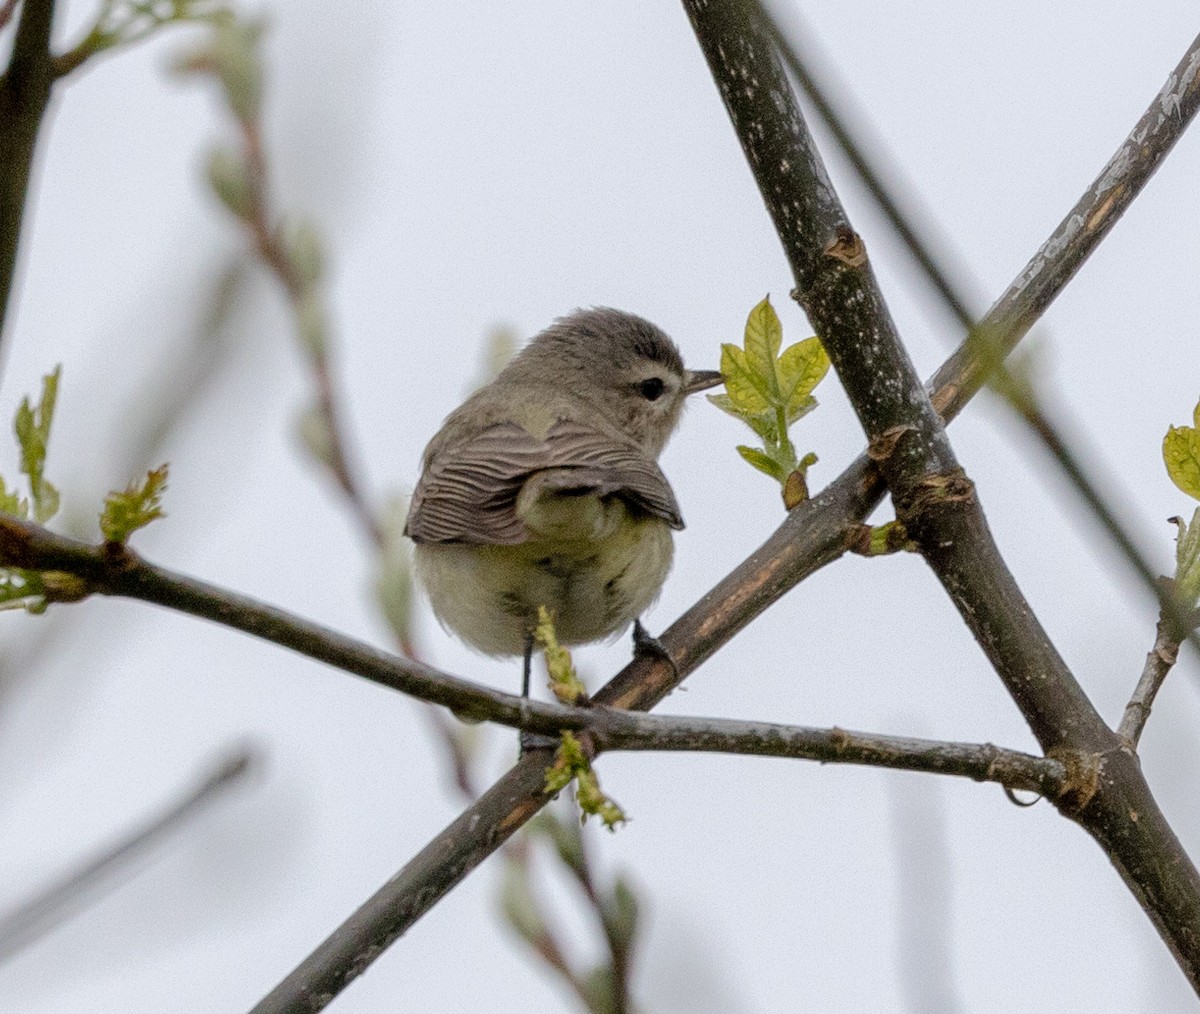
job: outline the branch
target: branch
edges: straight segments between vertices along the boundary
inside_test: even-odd
[[[851,227],[808,132],[765,26],[752,8],[741,14],[733,5],[684,2],[796,278],[796,295],[825,347],[868,438],[871,458],[877,461],[895,500],[898,516],[920,542],[923,516],[938,504],[959,504],[957,514],[971,513],[973,544],[989,540],[968,481],[957,462],[939,417],[901,343],[871,269],[864,243]],[[1065,726],[1086,724],[1090,741],[1103,742],[1104,725],[1027,609],[1023,633],[1037,639],[1038,653],[1027,656],[1016,642],[991,655],[1044,749],[1056,744]],[[1024,604],[1012,579],[998,582],[996,590],[1016,609]],[[994,575],[1005,570],[992,546],[983,569]],[[1035,669],[1039,677],[1036,692],[1031,691],[1030,676]]]
[[[146,822],[121,840],[80,865],[37,896],[0,919],[0,962],[10,957],[51,930],[69,916],[82,897],[92,893],[121,868],[185,823],[226,790],[243,781],[256,764],[255,751],[241,747],[226,756],[192,788],[162,813]]]
[[[674,664],[636,658],[594,697],[599,702],[631,709],[650,709],[711,655],[793,587],[844,552],[847,529],[864,520],[883,498],[884,486],[875,464],[863,453],[821,494],[797,506],[769,539],[659,637]],[[473,805],[445,829],[295,969],[255,1010],[261,1013],[320,1009],[548,802],[540,791],[540,776],[549,756],[545,750],[528,754]],[[1140,122],[1155,124],[1144,133],[1145,147],[1125,143],[981,322],[993,339],[993,351],[1002,356],[1015,347],[1112,227],[1190,122],[1186,115],[1161,117],[1158,96]],[[941,416],[949,422],[982,387],[992,358],[983,356],[977,344],[964,342],[926,385]],[[1174,94],[1179,78],[1173,74],[1161,94]]]
[[[1176,957],[1195,989],[1200,989],[1200,876],[1159,810],[1134,758],[1105,724],[1064,663],[1021,594],[992,539],[971,482],[957,464],[938,415],[927,398],[896,333],[868,263],[865,246],[849,224],[808,133],[760,13],[693,0],[683,0],[797,280],[796,295],[820,336],[866,433],[894,500],[898,516],[953,600],[1044,749],[1073,764],[1103,757],[1100,776],[1079,797],[1058,801],[1061,812],[1081,823],[1106,851]],[[1194,76],[1184,88],[1200,87]]]
[[[5,0],[0,5],[0,32],[4,29],[11,19],[19,0]]]
[[[228,626],[427,702],[444,706],[466,720],[485,720],[548,735],[586,728],[590,720],[586,708],[572,708],[504,693],[440,671],[415,661],[396,656],[281,610],[149,563],[121,544],[95,546],[53,533],[33,523],[0,513],[0,566],[48,572],[47,585],[60,589],[58,601],[76,601],[91,594],[127,597],[149,602]]]
[[[821,763],[842,763],[962,777],[979,782],[993,782],[1013,790],[1031,791],[1055,801],[1076,790],[1071,772],[1057,759],[1038,757],[988,744],[969,744],[856,732],[837,728],[825,729],[738,720],[637,714],[629,711],[596,709],[602,717],[588,727],[598,750],[708,752],[811,760]]]
[[[3,340],[4,326],[13,286],[20,235],[37,137],[47,107],[54,78],[50,42],[55,0],[25,0],[17,27],[10,63],[0,82],[0,231],[0,344]],[[7,7],[5,14],[11,17],[12,7]]]
[[[884,173],[875,166],[848,123],[850,118],[839,112],[794,46],[760,2],[754,0],[783,59],[812,102],[883,213],[950,312],[975,339],[987,343],[993,338],[967,308],[967,297],[952,280],[945,255],[934,250],[884,182]],[[1143,585],[1153,594],[1161,609],[1179,628],[1184,628],[1185,612],[1162,583],[1146,557],[1135,545],[1103,490],[1113,484],[1092,477],[1068,442],[1040,404],[1029,378],[1014,377],[997,355],[993,366],[995,387],[1044,446]],[[1164,153],[1162,130],[1166,108],[1187,123],[1200,105],[1200,88],[1190,87],[1200,63],[1200,35],[1177,66],[1172,79],[1160,95],[1160,102],[1145,114],[1109,166],[1148,146],[1143,164],[1153,168]],[[1094,190],[1095,196],[1114,202],[1118,180],[1103,176]],[[1098,209],[1087,214],[1110,224],[1116,219],[1108,209]],[[1187,637],[1199,652],[1200,640],[1188,630]],[[1171,143],[1178,133],[1171,131],[1168,138]]]
[[[1167,675],[1176,662],[1182,638],[1179,628],[1170,618],[1164,615],[1157,621],[1155,645],[1147,655],[1143,671],[1121,720],[1117,733],[1131,748],[1136,750],[1143,730],[1151,712],[1153,702]]]

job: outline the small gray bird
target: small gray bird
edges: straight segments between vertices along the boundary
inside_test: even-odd
[[[469,644],[489,655],[526,655],[526,675],[539,605],[551,611],[559,641],[568,646],[602,639],[635,623],[635,639],[644,635],[637,618],[656,599],[673,559],[672,529],[684,528],[674,493],[656,460],[679,420],[686,396],[721,383],[720,372],[686,370],[674,342],[660,329],[640,317],[607,307],[572,312],[536,336],[493,380],[450,414],[423,454],[423,470],[412,499],[405,532],[416,542],[415,564],[439,621]]]

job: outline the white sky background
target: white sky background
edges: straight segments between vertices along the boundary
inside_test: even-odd
[[[528,336],[576,305],[607,304],[644,314],[675,336],[691,366],[711,368],[756,301],[770,291],[790,341],[808,335],[783,256],[684,15],[676,4],[551,2],[342,6],[295,0],[270,6],[267,116],[278,203],[316,217],[328,241],[341,393],[373,496],[412,485],[421,448],[476,375],[483,336],[502,321]],[[440,756],[414,706],[398,695],[209,624],[132,602],[98,601],[0,621],[5,647],[23,643],[57,615],[64,648],[44,653],[0,699],[0,912],[171,798],[229,741],[252,737],[270,752],[263,778],[217,807],[112,894],[0,968],[0,1008],[17,1012],[246,1010],[461,810]],[[596,853],[637,883],[645,912],[635,989],[647,1012],[921,1011],[919,992],[949,981],[965,1012],[1192,1010],[1184,979],[1099,848],[1045,804],[1018,810],[993,785],[748,757],[604,757],[602,782],[634,818],[614,836],[589,827]],[[57,361],[65,369],[48,473],[79,516],[133,476],[109,473],[131,419],[195,326],[206,284],[242,241],[201,182],[204,153],[232,130],[211,89],[166,74],[178,34],[92,65],[62,87],[46,132],[0,396],[3,418]],[[934,210],[983,306],[1000,294],[1100,169],[1158,90],[1199,27],[1192,2],[951,4],[807,2],[804,16],[888,145],[909,189]],[[169,517],[134,539],[148,557],[381,644],[388,636],[371,603],[372,562],[339,499],[298,449],[293,424],[309,390],[277,292],[260,278],[233,322],[237,351],[221,379],[170,441]],[[1030,733],[939,587],[917,558],[844,559],[798,588],[698,671],[664,709],[1034,747]],[[1187,422],[1200,390],[1200,136],[1191,132],[1046,318],[1037,340],[1051,404],[1067,413],[1159,568],[1170,569],[1174,530],[1163,520],[1193,507],[1167,480],[1158,450],[1167,424]],[[1007,560],[1060,650],[1107,720],[1116,722],[1153,640],[1154,610],[1031,441],[991,398],[980,398],[951,429]],[[335,1003],[338,1012],[573,1010],[565,994],[505,931],[497,915],[498,862],[489,862],[423,919]],[[677,566],[647,626],[663,628],[761,542],[783,518],[776,490],[737,458],[738,424],[697,403],[663,458],[690,527],[677,540]],[[1200,670],[1186,657],[1166,685],[1143,740],[1144,769],[1178,834],[1199,856]],[[922,376],[930,374],[958,338],[828,144],[825,153]],[[821,456],[809,479],[819,489],[862,448],[862,435],[832,375],[796,440]],[[518,665],[472,656],[425,615],[420,643],[433,664],[508,689],[517,687]],[[628,657],[625,639],[576,655],[597,683]],[[914,896],[948,897],[941,929],[909,929]],[[924,944],[940,932],[950,939],[952,966],[920,969]],[[498,775],[516,747],[509,733],[494,735],[489,767]],[[0,469],[15,475],[16,450],[0,439]],[[72,3],[66,20],[78,30],[93,5]]]

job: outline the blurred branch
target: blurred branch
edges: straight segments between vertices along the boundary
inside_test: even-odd
[[[190,310],[171,339],[169,359],[152,365],[154,381],[139,387],[137,396],[128,407],[125,423],[120,430],[120,461],[114,468],[116,476],[134,475],[162,459],[164,447],[188,414],[211,393],[214,383],[229,366],[234,346],[227,323],[245,283],[246,267],[243,256],[225,262],[206,265],[202,285],[207,293],[194,317]]]
[[[0,918],[0,961],[6,960],[68,919],[86,898],[93,895],[116,875],[198,814],[227,790],[245,782],[259,762],[256,749],[241,747],[227,753],[199,782],[161,813],[145,822],[116,843],[83,862],[37,896]]]
[[[1059,811],[1080,823],[1104,849],[1196,990],[1200,989],[1200,876],[1153,798],[1136,759],[1105,724],[1060,657],[1011,576],[990,533],[972,483],[958,465],[943,428],[900,341],[872,273],[863,242],[850,226],[801,116],[759,9],[683,1],[794,273],[798,299],[818,332],[862,425],[893,498],[898,518],[914,539],[1045,750],[1073,765],[1103,757],[1103,774],[1072,798],[1058,800]]]
[[[915,780],[894,780],[888,785],[892,815],[893,860],[891,865],[895,882],[895,901],[891,908],[895,914],[897,977],[909,1014],[963,1014],[966,1010],[955,981],[955,942],[953,891],[955,857],[942,793],[937,782]]]
[[[263,85],[258,25],[228,19],[215,22],[212,40],[181,62],[182,71],[209,74],[221,85],[224,98],[240,132],[240,151],[217,150],[210,159],[209,176],[216,195],[246,230],[260,260],[280,285],[288,302],[297,340],[310,371],[315,395],[315,415],[306,433],[310,450],[326,467],[373,545],[382,549],[385,535],[361,488],[344,433],[329,349],[332,340],[324,297],[323,258],[315,228],[304,222],[285,224],[271,204],[269,193],[269,170],[262,136],[261,115]]]
[[[637,658],[617,674],[595,697],[598,702],[629,709],[651,709],[711,655],[793,587],[845,552],[847,531],[863,521],[881,500],[885,489],[877,468],[865,452],[819,495],[798,505],[772,536],[659,637],[672,661]],[[371,964],[382,952],[546,804],[541,778],[549,753],[532,751],[439,834],[307,958],[256,1008],[263,1012],[301,1009],[319,995],[318,1010]],[[981,322],[993,339],[992,352],[1002,356],[1015,347],[1084,262],[1143,186],[1189,122],[1185,117],[1161,116],[1158,96],[1142,120],[1154,119],[1144,150],[1125,143]],[[925,385],[943,418],[950,421],[981,388],[995,356],[983,357],[977,343],[964,342]],[[1178,78],[1172,75],[1162,93],[1171,93]]]
[[[947,256],[921,235],[916,216],[905,212],[884,179],[896,173],[885,173],[868,157],[867,148],[880,148],[855,136],[866,133],[861,116],[852,127],[853,117],[832,101],[829,89],[818,81],[809,47],[799,45],[785,33],[759,0],[754,0],[783,60],[811,101],[884,214],[945,305],[974,339],[986,343],[994,339],[967,308],[967,297],[951,279]],[[1108,478],[1092,478],[1058,424],[1052,421],[1040,403],[1030,377],[1014,377],[997,354],[992,365],[996,389],[1043,445],[1140,581],[1153,594],[1160,607],[1177,625],[1183,626],[1184,612],[1119,520],[1110,498],[1100,491],[1115,486]],[[1164,132],[1165,108],[1187,123],[1200,107],[1200,36],[1196,37],[1161,93],[1160,102],[1150,107],[1109,164],[1113,172],[1103,174],[1094,189],[1095,196],[1107,202],[1087,219],[1090,228],[1094,217],[1113,223],[1122,209],[1114,207],[1129,193],[1118,173],[1135,151],[1141,156],[1143,172],[1152,171],[1179,134],[1177,128]],[[1188,638],[1199,652],[1200,640],[1189,632]]]
[[[55,0],[25,0],[17,26],[8,68],[0,79],[0,154],[0,349],[12,293],[20,235],[37,137],[49,101],[53,78],[50,45]],[[6,7],[6,17],[12,17],[12,5]]]
[[[966,297],[952,281],[944,256],[934,252],[933,244],[920,236],[915,223],[918,217],[903,211],[899,200],[894,194],[897,176],[894,166],[888,166],[886,173],[868,156],[868,149],[880,150],[877,139],[865,140],[865,117],[851,113],[845,93],[836,102],[830,97],[834,89],[827,83],[831,75],[827,67],[818,70],[814,44],[795,30],[785,32],[767,6],[755,0],[767,29],[787,67],[842,150],[858,177],[902,242],[950,311],[968,331],[975,326],[977,316],[968,309]]]
[[[119,47],[143,41],[169,25],[190,22],[213,22],[230,17],[231,13],[224,0],[102,0],[97,18],[84,37],[72,48],[54,57],[52,66],[55,79],[66,76],[94,57]]]
[[[503,852],[507,865],[503,891],[504,911],[511,926],[566,981],[589,1014],[628,1014],[636,1009],[631,992],[631,951],[638,932],[639,907],[634,889],[619,875],[602,883],[588,849],[578,806],[572,804],[566,814],[544,812],[528,825],[525,837],[506,844]],[[586,971],[574,967],[556,940],[535,891],[532,874],[534,850],[531,843],[539,836],[549,840],[559,861],[577,885],[602,932],[608,960]]]
[[[0,32],[4,29],[11,19],[19,0],[5,0],[0,6]]]

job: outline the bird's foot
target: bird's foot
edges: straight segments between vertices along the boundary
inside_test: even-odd
[[[633,627],[633,644],[635,657],[644,657],[661,659],[666,662],[677,672],[678,668],[670,654],[658,638],[650,634],[642,624],[639,619],[635,619]]]

